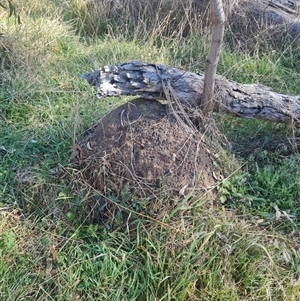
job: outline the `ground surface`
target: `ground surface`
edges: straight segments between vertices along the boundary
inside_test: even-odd
[[[75,148],[72,160],[82,171],[82,175],[93,187],[102,191],[112,190],[119,196],[126,185],[131,191],[145,197],[159,197],[159,191],[169,194],[184,194],[193,193],[199,195],[212,191],[220,174],[213,151],[210,146],[201,140],[201,136],[197,137],[186,132],[168,112],[166,106],[156,101],[139,98],[129,102],[112,111],[86,132],[85,136]]]

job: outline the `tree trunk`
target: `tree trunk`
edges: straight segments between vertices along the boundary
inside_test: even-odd
[[[212,28],[212,33],[210,50],[208,56],[206,60],[205,72],[204,77],[204,87],[201,104],[202,113],[206,116],[211,111],[213,107],[214,97],[214,83],[220,54],[223,40],[224,32],[224,28],[225,16],[223,8],[222,0],[210,0],[210,5]]]
[[[92,73],[87,73],[81,76],[91,84],[98,87],[98,97],[119,96],[124,95],[139,96],[151,99],[166,99],[165,88],[172,92],[174,99],[181,103],[183,107],[187,109],[198,110],[201,105],[201,99],[204,83],[204,78],[203,74],[198,74],[163,65],[159,65],[137,61],[129,62],[111,66],[104,66],[101,70],[97,70]],[[226,78],[216,75],[214,92],[216,101],[212,111],[226,113],[245,118],[255,118],[290,124],[300,128],[300,96],[293,96],[276,93],[270,88],[260,84],[240,84],[226,79]]]

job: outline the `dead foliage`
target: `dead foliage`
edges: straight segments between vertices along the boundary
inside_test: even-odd
[[[209,29],[211,25],[209,11],[209,0],[201,1],[191,0],[185,1],[177,0],[173,1],[169,0],[140,1],[134,0],[107,0],[103,1],[95,0],[89,0],[89,10],[95,13],[103,19],[108,20],[120,27],[124,33],[139,33],[144,36],[150,33],[160,36],[184,37],[197,32],[203,34]],[[223,0],[226,19],[226,34],[228,41],[235,49],[246,50],[256,49],[267,46],[276,47],[281,46],[289,41],[298,42],[300,34],[300,23],[299,21],[300,7],[297,1],[287,1],[281,0],[275,1]]]
[[[227,18],[227,27],[226,31],[227,35],[227,39],[232,47],[235,49],[250,52],[257,52],[261,49],[270,49],[283,48],[287,45],[292,45],[296,46],[298,44],[300,35],[300,27],[299,16],[300,10],[297,1],[286,1],[282,0],[274,1],[264,1],[258,0],[254,1],[244,0],[240,0],[239,5],[235,6]]]

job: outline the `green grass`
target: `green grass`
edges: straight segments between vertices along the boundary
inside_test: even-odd
[[[99,100],[94,95],[96,91],[78,78],[79,74],[110,64],[135,59],[172,65],[202,73],[209,44],[206,32],[201,36],[195,33],[184,38],[179,35],[171,39],[154,31],[143,37],[141,32],[127,32],[111,20],[97,19],[97,15],[88,11],[84,1],[31,1],[16,4],[16,11],[22,21],[21,25],[12,18],[7,19],[7,10],[0,10],[0,56],[1,60],[0,83],[0,300],[189,300],[296,300],[300,297],[299,222],[300,179],[299,154],[295,146],[300,133],[288,126],[253,120],[242,120],[227,116],[216,116],[218,125],[232,145],[231,154],[225,151],[222,155],[223,167],[229,176],[218,186],[218,195],[213,199],[187,198],[183,200],[164,198],[151,202],[146,199],[138,199],[124,190],[122,200],[112,196],[107,199],[76,178],[76,172],[70,179],[62,178],[59,171],[67,166],[73,145],[83,132],[104,114],[128,98]],[[284,50],[252,55],[230,51],[225,43],[217,72],[242,83],[261,82],[282,93],[300,94],[299,51],[288,46]]]

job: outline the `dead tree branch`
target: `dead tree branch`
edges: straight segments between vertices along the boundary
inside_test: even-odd
[[[169,85],[176,98],[182,105],[188,109],[199,109],[204,85],[204,75],[190,72],[167,66],[136,61],[110,66],[106,66],[99,70],[80,76],[87,80],[90,84],[98,87],[98,97],[119,96],[124,95],[139,96],[152,99],[166,99],[164,92],[164,86]],[[240,84],[226,79],[226,78],[216,75],[214,92],[216,101],[212,110],[216,112],[226,113],[245,118],[255,118],[277,122],[291,124],[300,128],[300,96],[295,96],[276,93],[270,88],[260,84]]]

